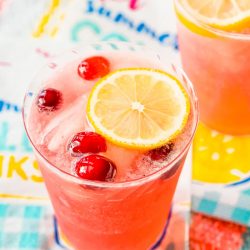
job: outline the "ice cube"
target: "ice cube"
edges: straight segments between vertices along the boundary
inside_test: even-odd
[[[86,110],[87,96],[86,94],[79,97],[71,104],[69,106],[54,117],[50,121],[44,129],[40,140],[40,144],[48,144],[48,149],[51,151],[56,151],[64,143],[66,148],[67,141],[71,137],[77,132],[83,131],[90,128],[89,127],[86,117]]]

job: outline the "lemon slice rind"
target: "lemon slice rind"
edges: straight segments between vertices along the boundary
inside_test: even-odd
[[[180,134],[188,120],[188,116],[190,111],[190,107],[189,98],[183,86],[171,75],[163,71],[154,69],[142,68],[127,68],[115,71],[101,79],[96,83],[91,92],[89,98],[87,106],[87,116],[90,123],[94,128],[95,130],[109,141],[115,144],[126,148],[139,149],[151,149],[159,147],[167,143],[173,139]],[[153,77],[154,81],[161,81],[170,86],[174,92],[177,97],[178,95],[178,100],[182,106],[181,111],[177,118],[175,120],[175,124],[170,130],[158,129],[163,131],[153,138],[146,139],[140,137],[134,138],[128,138],[117,135],[114,130],[108,128],[104,126],[102,121],[100,117],[96,114],[95,108],[98,101],[98,95],[105,85],[109,84],[114,85],[115,80],[125,75],[127,75],[132,78],[138,75]],[[130,127],[125,129],[131,130],[135,128]],[[155,123],[151,118],[153,124]],[[157,127],[157,124],[154,125]]]
[[[191,6],[190,1],[186,0],[180,0],[180,3],[175,5],[177,15],[181,21],[185,25],[192,30],[197,33],[203,33],[207,35],[213,35],[208,31],[203,30],[199,30],[203,28],[198,26],[200,25],[190,20],[190,15],[200,22],[200,24],[207,25],[212,28],[218,29],[222,31],[238,32],[242,32],[245,28],[249,27],[250,21],[250,3],[249,5],[249,9],[245,10],[241,10],[237,5],[237,1],[232,1],[235,2],[235,13],[229,12],[227,18],[225,15],[226,12],[222,14],[222,17],[216,16],[216,10],[214,10],[214,16],[207,16],[204,12],[204,7],[200,9]],[[213,0],[208,0],[207,6],[211,7]]]

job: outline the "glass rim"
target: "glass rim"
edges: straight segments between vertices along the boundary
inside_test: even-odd
[[[191,136],[186,142],[181,151],[164,167],[159,170],[141,178],[120,182],[105,182],[82,179],[68,172],[61,169],[51,162],[41,153],[32,140],[30,135],[28,131],[27,124],[25,117],[25,106],[26,100],[29,96],[29,91],[26,92],[23,102],[22,113],[22,118],[24,126],[25,131],[32,146],[36,153],[42,158],[46,165],[50,170],[56,174],[73,182],[78,184],[83,185],[102,188],[123,188],[135,186],[151,181],[158,178],[172,169],[177,162],[182,158],[187,151],[191,143],[198,124],[199,115],[198,112],[198,99],[194,90],[193,84],[191,82],[182,68],[170,62],[169,64],[175,72],[177,74],[181,74],[182,79],[180,79],[181,83],[185,82],[188,89],[187,92],[190,99],[191,104],[193,107],[193,119],[190,132]]]
[[[199,27],[215,35],[220,37],[233,39],[238,40],[246,40],[246,41],[250,40],[250,34],[243,33],[239,33],[222,30],[218,28],[212,27],[205,23],[200,20],[193,15],[189,11],[184,8],[180,2],[180,0],[173,0],[174,2],[174,4],[177,8],[182,10],[188,18],[193,23]]]

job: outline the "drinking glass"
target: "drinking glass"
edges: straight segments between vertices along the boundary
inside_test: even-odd
[[[84,47],[79,47],[58,58],[54,58],[52,62],[45,66],[33,81],[25,97],[23,112],[23,116],[26,132],[33,146],[35,154],[41,170],[61,231],[73,249],[84,250],[82,249],[100,250],[135,249],[140,250],[155,249],[164,234],[172,200],[181,171],[197,125],[198,115],[197,99],[191,83],[183,71],[172,64],[166,64],[165,70],[179,80],[187,92],[191,109],[189,117],[189,124],[184,139],[176,150],[176,155],[168,164],[159,170],[142,178],[123,182],[103,182],[80,179],[73,175],[67,170],[60,168],[64,163],[64,155],[59,155],[58,164],[52,164],[48,156],[44,155],[34,141],[30,132],[30,113],[39,89],[42,83],[54,75],[57,67],[80,57],[83,58],[103,52],[123,52],[126,56],[130,53],[137,53],[139,61],[141,55],[147,53],[155,60],[161,60],[160,56],[147,50],[143,47],[125,43],[100,43]],[[72,87],[69,82],[68,88]],[[168,61],[168,57],[163,59]]]

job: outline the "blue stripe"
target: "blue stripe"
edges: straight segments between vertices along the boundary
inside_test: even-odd
[[[250,181],[250,177],[246,177],[248,178],[241,180],[241,181],[226,185],[226,187],[231,187],[239,185],[246,183]]]
[[[61,244],[60,238],[59,234],[57,221],[55,217],[53,217],[54,229],[55,242],[62,248],[64,249],[68,249],[66,247]]]
[[[156,250],[161,244],[166,235],[172,215],[172,208],[171,208],[168,216],[166,224],[163,230],[162,234],[159,239],[150,249],[151,250]]]

